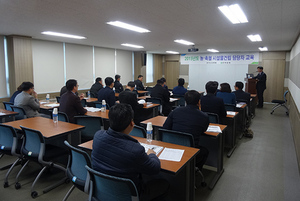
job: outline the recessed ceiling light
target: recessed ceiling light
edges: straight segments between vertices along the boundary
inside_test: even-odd
[[[173,51],[166,51],[166,53],[175,54],[179,54],[179,52]]]
[[[194,43],[192,42],[187,41],[182,39],[178,39],[173,41],[175,42],[186,45],[194,45]]]
[[[234,24],[242,23],[246,23],[248,22],[247,18],[242,10],[238,4],[234,4],[229,6],[226,5],[218,7],[221,12]]]
[[[207,49],[207,51],[212,52],[220,52],[218,50],[212,49]]]
[[[261,51],[268,51],[268,48],[266,47],[259,47],[258,49]]]
[[[144,48],[143,46],[131,44],[125,43],[126,44],[121,44],[121,45],[129,47],[137,48],[141,48],[139,49]]]
[[[141,33],[145,33],[150,32],[149,30],[136,26],[122,22],[118,21],[110,21],[112,22],[107,22],[107,24],[115,26],[126,29],[137,32]]]
[[[48,35],[62,37],[77,39],[86,39],[86,37],[74,35],[62,33],[55,32],[49,31],[40,32],[43,33],[41,34]]]
[[[247,35],[248,38],[253,42],[255,42],[262,41],[262,40],[259,34],[255,34],[257,35]]]

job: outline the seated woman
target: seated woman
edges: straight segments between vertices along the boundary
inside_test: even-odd
[[[184,88],[184,86],[185,80],[183,78],[179,78],[178,81],[178,86],[174,87],[173,90],[173,94],[177,95],[181,95],[183,96],[187,91],[188,90]]]
[[[220,84],[220,90],[221,91],[217,92],[216,96],[222,98],[224,102],[224,104],[230,104],[235,105],[236,103],[236,97],[234,93],[230,93],[232,92],[229,84],[227,83],[224,83]]]

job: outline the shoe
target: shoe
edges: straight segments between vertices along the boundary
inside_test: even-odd
[[[245,137],[249,138],[253,138],[253,131],[252,130],[248,128],[248,129],[246,130]]]

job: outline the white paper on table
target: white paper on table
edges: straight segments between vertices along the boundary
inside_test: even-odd
[[[174,98],[170,98],[170,102],[173,102],[179,99]]]
[[[156,153],[156,155],[161,152],[164,147],[153,145],[146,144],[144,143],[140,143],[145,149],[146,154],[150,148],[151,149]]]
[[[143,104],[147,102],[146,101],[142,99],[138,101],[139,104]]]
[[[236,105],[237,108],[240,108],[244,105],[239,103],[237,104]]]
[[[52,103],[54,104],[46,104],[43,106],[52,107],[57,107],[61,104],[57,103]]]
[[[219,126],[215,126],[209,125],[208,130],[207,128],[207,132],[213,132],[218,133],[222,133],[222,131],[220,127]]]
[[[179,149],[165,148],[161,154],[160,153],[159,159],[164,160],[174,161],[177,162],[181,161],[182,155],[183,157],[184,150]]]
[[[88,110],[86,111],[93,112],[97,112],[101,110],[101,108],[87,107],[84,108]]]
[[[45,104],[49,102],[41,101],[40,100],[40,104]]]
[[[1,112],[0,111],[0,115],[7,115],[5,113]]]
[[[227,111],[227,115],[233,115],[234,117],[235,113],[236,112],[229,111]]]

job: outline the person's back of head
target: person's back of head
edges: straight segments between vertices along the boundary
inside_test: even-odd
[[[135,88],[135,83],[133,81],[129,81],[127,85],[127,86],[131,88]]]
[[[74,79],[69,79],[66,83],[66,87],[68,91],[72,91],[74,88],[75,87],[77,86],[77,81]]]
[[[118,80],[121,76],[117,74],[116,76],[115,74],[115,81],[119,81]]]
[[[112,84],[113,82],[114,84],[114,81],[112,77],[107,77],[106,76],[105,81],[106,86],[111,86]]]
[[[138,75],[138,79],[144,76],[142,75]]]
[[[97,77],[95,81],[95,83],[101,82],[102,80],[102,78],[101,77]]]
[[[205,86],[207,93],[215,94],[217,90],[218,85],[217,82],[213,81],[208,81],[210,82],[207,82]]]
[[[130,124],[133,120],[134,116],[134,113],[131,106],[129,104],[125,104],[121,103],[115,105],[110,108],[108,116],[109,116],[109,120],[110,128],[115,131],[120,132],[124,131]]]
[[[185,84],[185,80],[183,78],[179,78],[178,81],[178,86],[183,86]]]
[[[23,90],[22,87],[22,83],[17,89],[17,91],[22,91]]]
[[[22,91],[26,91],[25,92],[29,90],[34,87],[33,83],[29,82],[23,82],[21,85]]]
[[[165,83],[160,79],[158,79],[157,82],[157,84],[162,85]]]
[[[189,105],[196,105],[198,104],[201,97],[200,93],[195,90],[191,90],[187,92],[186,92],[184,96],[185,100],[188,106]]]
[[[243,82],[238,81],[235,83],[235,87],[239,90],[242,90],[244,86]]]
[[[161,79],[163,83],[166,83],[166,80],[163,76]]]
[[[221,89],[220,87],[220,90],[221,92],[225,92],[230,93],[232,92],[229,84],[227,83],[224,83],[220,84]]]

